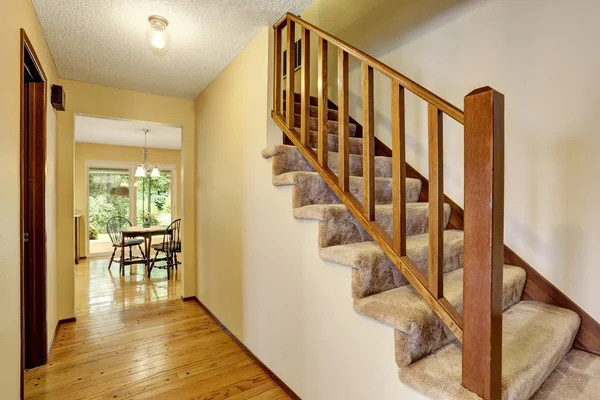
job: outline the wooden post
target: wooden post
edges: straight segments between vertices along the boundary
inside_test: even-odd
[[[396,253],[401,256],[406,256],[406,171],[405,148],[405,103],[404,88],[398,83],[392,80],[392,160],[393,212],[393,227],[392,238],[393,248]]]
[[[443,298],[443,244],[444,202],[443,179],[443,135],[442,112],[432,104],[428,104],[428,128],[429,136],[428,140],[429,162],[429,224],[428,228],[429,236],[428,279],[430,293],[437,299]]]
[[[338,178],[340,189],[344,192],[349,192],[349,78],[348,70],[349,64],[349,60],[348,53],[339,47],[338,52],[338,141],[338,155],[339,159]]]
[[[310,112],[310,32],[307,28],[302,28],[302,42],[301,40],[302,48],[301,52],[302,58],[301,85],[301,143],[305,146],[309,146]]]
[[[363,213],[369,221],[375,221],[375,169],[374,165],[375,147],[374,122],[374,95],[373,68],[363,61],[362,66],[362,96],[363,118]]]
[[[502,390],[502,317],[503,251],[504,165],[504,96],[487,86],[473,91],[465,97],[464,153],[465,171],[465,207],[464,230],[465,234],[464,255],[463,360],[462,383],[464,387],[485,399],[500,399]]]
[[[295,71],[294,67],[295,55],[295,24],[292,20],[288,19],[287,24],[287,53],[286,92],[286,125],[294,132],[294,117],[295,95]]]
[[[318,39],[318,146],[318,163],[325,168],[328,168],[328,134],[327,130],[328,114],[328,57],[328,45],[326,40],[319,36]]]
[[[274,78],[273,109],[276,115],[281,115],[281,97],[282,75],[282,47],[281,43],[282,33],[280,27],[276,27],[274,34]]]

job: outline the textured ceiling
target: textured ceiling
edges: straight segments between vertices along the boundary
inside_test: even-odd
[[[209,84],[264,26],[273,23],[286,12],[300,13],[313,0],[32,0],[37,13],[60,76],[64,78],[181,98],[193,99]],[[147,19],[152,13],[168,18],[171,41],[167,54],[157,55],[151,49],[146,38],[146,31],[149,24]]]
[[[147,144],[148,148],[181,149],[181,128],[170,126],[152,123],[124,120],[110,119],[75,115],[75,141],[80,142],[140,147],[144,147],[144,135],[142,129],[148,129],[147,140]]]

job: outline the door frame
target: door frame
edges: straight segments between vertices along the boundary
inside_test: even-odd
[[[137,216],[136,202],[137,196],[137,189],[133,183],[135,182],[135,170],[139,164],[139,161],[122,161],[100,160],[86,160],[85,164],[86,178],[85,176],[86,193],[86,197],[84,214],[85,222],[85,229],[81,231],[85,236],[85,257],[110,255],[112,253],[97,253],[91,254],[89,248],[89,173],[90,169],[99,168],[129,169],[130,185],[130,215],[133,210],[133,215]],[[180,211],[178,208],[179,193],[175,204],[173,201],[173,193],[178,190],[178,170],[175,164],[156,163],[155,166],[161,171],[167,171],[171,173],[171,186],[170,190],[171,196],[171,218],[173,221]],[[135,227],[137,224],[137,217],[131,217],[130,220]]]
[[[20,158],[21,162],[20,175],[20,260],[21,296],[20,300],[21,316],[21,397],[24,397],[24,368],[45,364],[48,357],[46,311],[46,220],[45,197],[46,175],[46,125],[47,103],[47,78],[34,49],[24,29],[20,29]],[[29,107],[31,100],[26,92],[30,88],[26,83],[26,70],[34,83],[43,84],[41,99],[36,96],[34,107],[42,107],[35,112],[37,116],[30,120],[31,113]],[[24,195],[28,183],[23,167],[28,161],[33,188],[31,189],[33,200],[25,204]],[[25,253],[25,233],[32,244],[28,246],[31,253],[30,259],[34,260],[26,272]],[[30,216],[36,220],[30,232],[26,232],[27,224],[24,213],[28,206]],[[31,136],[36,146],[27,153],[26,140]],[[29,334],[29,342],[26,343],[26,326],[36,326]],[[29,307],[24,307],[27,298]],[[25,348],[29,351],[26,359]],[[34,365],[26,365],[28,361]],[[31,153],[35,156],[30,158]]]

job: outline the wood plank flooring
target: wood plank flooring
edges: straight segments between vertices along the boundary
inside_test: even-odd
[[[154,268],[149,280],[144,273],[144,266],[140,264],[126,266],[126,273],[124,277],[120,275],[118,263],[114,262],[108,271],[108,264],[109,258],[91,258],[82,260],[79,264],[75,266],[76,314],[79,316],[97,311],[116,310],[132,306],[151,303],[162,300],[177,299],[181,298],[181,271],[175,271],[175,276],[168,280],[166,270]]]
[[[289,399],[284,392],[216,323],[198,304],[192,301],[183,302],[181,298],[150,302],[152,298],[176,297],[177,284],[165,282],[165,287],[152,289],[147,288],[158,283],[140,283],[137,276],[121,279],[115,272],[113,278],[93,279],[95,273],[102,275],[100,270],[96,271],[91,260],[88,302],[83,288],[78,294],[78,309],[85,311],[78,315],[77,322],[63,324],[57,333],[49,358],[48,364],[25,372],[25,398],[66,400],[153,399],[175,400],[196,399]],[[77,267],[82,281],[84,264]],[[107,259],[102,267],[106,271]]]

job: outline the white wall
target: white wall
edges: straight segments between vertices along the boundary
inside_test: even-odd
[[[597,292],[600,271],[595,245],[600,242],[600,214],[595,200],[600,197],[600,138],[596,115],[600,89],[600,53],[598,49],[600,2],[581,0],[496,0],[492,1],[428,0],[417,2],[402,0],[317,0],[302,13],[302,17],[367,52],[459,107],[463,108],[463,97],[474,88],[489,85],[506,95],[506,157],[505,242],[514,250],[596,319],[600,321],[600,298]],[[460,126],[445,118],[445,192],[461,205],[463,198],[463,142]],[[422,172],[427,173],[427,132],[425,104],[412,96],[407,101],[407,160]],[[376,77],[377,135],[389,144],[389,81]],[[354,69],[351,82],[352,92],[352,115],[360,120],[360,109],[358,71]],[[329,84],[335,84],[335,74]]]
[[[199,298],[220,320],[301,397],[307,399],[423,399],[419,395],[399,382],[394,357],[393,330],[356,314],[352,306],[350,269],[323,262],[318,255],[318,223],[295,220],[292,215],[291,188],[277,188],[272,185],[271,161],[262,159],[260,152],[268,143],[281,142],[281,132],[270,119],[271,82],[268,61],[270,57],[269,36],[270,28],[265,28],[196,100],[197,218],[197,285]]]

